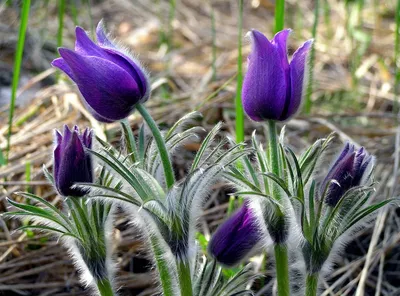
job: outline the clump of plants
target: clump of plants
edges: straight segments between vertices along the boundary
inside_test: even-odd
[[[297,49],[289,63],[287,55],[287,41],[291,30],[281,30],[269,41],[261,32],[253,30],[248,33],[252,46],[242,92],[243,109],[250,119],[266,125],[268,132],[268,140],[264,148],[253,132],[250,145],[236,143],[229,139],[217,140],[221,124],[217,124],[204,138],[184,178],[176,179],[171,160],[175,151],[186,142],[196,139],[199,128],[186,124],[200,114],[194,113],[186,114],[168,130],[161,131],[144,106],[150,95],[149,75],[137,60],[111,40],[100,22],[96,31],[97,43],[93,42],[82,28],[77,27],[75,49],[59,48],[61,57],[53,61],[52,65],[63,71],[78,87],[86,107],[97,120],[104,123],[120,122],[123,135],[121,150],[96,137],[90,128],[64,127],[63,132],[55,131],[53,172],[43,171],[63,199],[62,207],[58,208],[39,196],[28,193],[17,193],[32,202],[27,204],[8,199],[14,209],[4,215],[24,219],[28,217],[34,222],[20,228],[31,228],[54,233],[68,250],[80,272],[82,282],[96,294],[104,296],[118,295],[118,288],[115,281],[117,266],[113,259],[112,245],[114,213],[117,207],[123,209],[140,231],[145,244],[149,246],[158,275],[160,293],[167,296],[224,295],[253,295],[250,283],[257,276],[250,265],[240,265],[253,254],[273,251],[275,257],[277,292],[279,296],[294,294],[289,259],[294,254],[302,262],[303,284],[299,293],[312,296],[317,295],[319,279],[323,276],[349,236],[359,230],[362,222],[370,219],[377,210],[394,201],[390,199],[371,205],[370,198],[374,189],[373,173],[375,158],[364,149],[347,142],[322,181],[315,177],[315,171],[325,159],[324,152],[329,146],[333,136],[318,140],[299,157],[285,143],[284,128],[278,136],[277,122],[290,120],[297,112],[301,104],[307,77],[307,63],[312,41],[307,41]],[[211,191],[212,185],[223,180],[235,188],[234,195],[243,198],[244,202],[215,232],[209,242],[206,255],[202,253],[196,238],[197,223],[201,210]],[[128,115],[136,111],[140,113],[145,123],[135,136],[127,120]],[[222,269],[240,266],[229,278],[222,275]]]

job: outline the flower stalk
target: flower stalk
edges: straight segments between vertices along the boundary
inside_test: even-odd
[[[136,108],[143,118],[149,127],[152,133],[157,145],[160,155],[164,170],[166,184],[167,188],[171,188],[175,182],[175,179],[171,161],[169,155],[164,139],[156,123],[147,110],[142,104],[137,104]]]
[[[171,275],[169,270],[170,270],[168,263],[163,257],[164,251],[159,245],[159,244],[158,240],[156,236],[151,236],[150,238],[150,242],[151,246],[154,256],[158,272],[159,272],[159,277],[164,296],[173,296],[173,284]]]
[[[103,279],[97,282],[97,286],[99,290],[101,296],[114,296],[114,294],[110,281],[107,279]]]
[[[180,288],[181,290],[181,296],[192,296],[193,294],[191,277],[190,266],[188,259],[184,261],[181,261],[177,263],[178,275]]]
[[[289,296],[290,294],[289,276],[288,259],[288,253],[287,248],[285,244],[275,244],[274,247],[274,251],[276,262],[276,271],[278,290],[278,295],[281,296]]]
[[[276,265],[276,270],[278,289],[278,296],[289,296],[290,294],[289,276],[288,259],[288,252],[285,243],[279,242],[275,242],[274,249]],[[277,136],[276,122],[273,120],[268,120],[268,143],[271,168],[272,173],[279,177],[280,177],[279,154]],[[272,194],[273,198],[279,202],[281,199],[280,191],[278,185],[272,183]],[[281,211],[276,214],[283,216],[285,215]]]
[[[306,290],[305,295],[308,296],[315,296],[317,295],[318,281],[319,274],[317,273],[313,273],[311,274],[307,274],[306,281]]]

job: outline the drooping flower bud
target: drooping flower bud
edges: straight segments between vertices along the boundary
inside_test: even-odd
[[[148,78],[143,69],[137,61],[119,49],[108,39],[103,27],[102,22],[100,22],[96,30],[97,40],[97,44],[93,42],[82,28],[76,27],[76,37],[75,50],[71,50],[64,48],[59,48],[60,58],[53,60],[52,65],[60,69],[68,75],[77,85],[84,99],[86,105],[88,109],[96,119],[102,122],[111,122],[124,119],[133,111],[136,104],[143,103],[149,98],[150,92],[150,88]]]
[[[222,264],[230,267],[238,264],[245,258],[261,239],[261,233],[255,215],[246,203],[239,210],[230,217],[220,226],[212,237],[208,246],[209,254]]]
[[[65,125],[63,136],[57,129],[55,132],[54,167],[53,175],[57,191],[63,196],[68,196],[81,197],[88,193],[88,190],[79,188],[71,188],[76,182],[85,183],[93,183],[93,178],[92,159],[90,154],[84,148],[91,148],[92,144],[92,131],[88,127],[82,135],[76,125],[72,131]]]
[[[374,157],[368,154],[368,152],[363,147],[358,150],[355,149],[354,145],[347,143],[343,149],[325,178],[321,185],[321,195],[325,191],[326,187],[331,180],[335,181],[330,183],[330,184],[325,197],[325,202],[330,206],[334,207],[345,193],[351,188],[357,186],[362,185],[364,175],[370,173],[366,171],[373,163]]]
[[[294,54],[291,62],[289,63],[287,55],[287,39],[291,31],[290,28],[277,33],[274,38],[270,41],[259,31],[253,30],[248,33],[250,37],[252,45],[252,49],[248,59],[248,70],[244,79],[242,94],[242,101],[244,109],[248,116],[254,121],[275,120],[282,121],[286,120],[295,114],[299,109],[302,99],[305,71],[308,54],[313,40],[306,41]]]

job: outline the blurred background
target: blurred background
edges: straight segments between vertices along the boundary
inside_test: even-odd
[[[75,40],[74,27],[78,25],[93,33],[98,22],[103,19],[112,36],[142,62],[150,72],[153,92],[147,105],[161,126],[169,126],[189,111],[198,110],[204,115],[200,124],[208,131],[217,121],[224,121],[224,134],[235,135],[235,113],[234,100],[237,88],[238,52],[239,39],[243,42],[242,52],[244,72],[249,48],[245,33],[254,28],[273,38],[275,0],[243,0],[243,31],[239,30],[240,17],[239,0],[103,0],[32,0],[27,6],[24,0],[0,0],[0,212],[7,211],[6,197],[17,191],[30,191],[57,204],[61,201],[40,171],[43,165],[51,170],[52,130],[66,125],[93,126],[97,135],[117,145],[121,135],[118,124],[103,125],[95,121],[81,104],[76,87],[61,73],[52,68],[50,62],[58,56],[57,46],[73,48]],[[285,26],[293,29],[288,50],[291,55],[304,40],[315,38],[315,51],[309,64],[313,75],[305,96],[303,108],[296,118],[287,123],[288,144],[298,153],[317,139],[336,131],[335,144],[328,154],[335,154],[342,142],[349,140],[366,147],[369,152],[377,156],[377,182],[375,200],[398,196],[398,158],[400,147],[398,119],[399,52],[400,1],[358,0],[287,0],[285,4]],[[14,230],[21,225],[17,220],[3,220],[0,215],[0,295],[89,295],[78,282],[78,276],[65,249],[47,234]],[[324,283],[324,295],[353,295],[360,284],[365,287],[365,295],[400,295],[400,212],[396,209],[382,211],[376,222],[369,225],[348,245]],[[155,295],[157,290],[151,263],[147,256],[147,247],[140,241],[140,233],[121,215],[116,224],[115,237],[116,259],[121,269],[118,278],[122,295]],[[220,183],[206,204],[200,224],[201,231],[206,240],[224,218],[228,203],[228,190]],[[187,162],[198,147],[198,143],[191,143],[173,160],[179,174],[184,175]],[[246,141],[255,128],[262,137],[263,126],[246,120]],[[269,292],[273,284],[271,267],[263,281]],[[134,113],[130,118],[134,131],[141,121]],[[19,33],[25,22],[27,26],[26,34]],[[321,171],[328,169],[328,162],[321,164]],[[256,282],[254,287],[257,291],[262,284]]]

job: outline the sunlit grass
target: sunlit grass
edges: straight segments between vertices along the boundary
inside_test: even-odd
[[[20,75],[21,66],[22,62],[24,46],[29,16],[30,6],[30,0],[23,0],[22,3],[21,15],[21,19],[19,29],[19,35],[16,50],[14,61],[14,69],[12,83],[12,91],[10,100],[10,104],[8,126],[7,140],[6,155],[6,160],[8,163],[11,142],[12,126],[15,107],[16,98]]]

